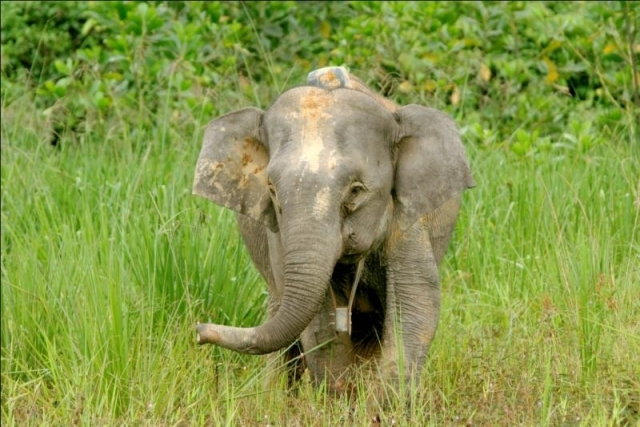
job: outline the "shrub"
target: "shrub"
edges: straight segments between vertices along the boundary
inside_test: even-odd
[[[187,114],[209,118],[231,107],[252,104],[267,106],[282,89],[302,81],[309,70],[326,65],[346,65],[378,90],[402,103],[418,102],[442,108],[461,119],[466,138],[479,146],[502,145],[519,155],[539,154],[560,143],[586,150],[599,141],[580,138],[584,126],[596,126],[608,135],[619,126],[635,127],[638,73],[634,61],[639,51],[636,8],[626,3],[553,2],[425,2],[115,2],[44,2],[40,5],[24,2],[2,3],[2,94],[5,105],[20,91],[10,89],[16,80],[37,86],[38,104],[51,118],[57,133],[115,123],[121,128],[154,125],[158,115],[179,127]],[[572,138],[565,138],[568,128],[576,131]]]

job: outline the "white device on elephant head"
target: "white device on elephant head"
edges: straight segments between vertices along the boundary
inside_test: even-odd
[[[355,299],[356,292],[362,273],[364,262],[364,257],[358,263],[354,280],[351,290],[347,307],[338,307],[334,292],[330,286],[330,291],[332,298],[335,314],[335,327],[337,332],[347,332],[350,336],[352,324],[351,320],[353,304]]]
[[[343,67],[336,67],[332,66],[315,70],[309,73],[307,77],[307,84],[330,89],[334,89],[339,87],[346,88],[352,88],[351,78],[347,69]]]

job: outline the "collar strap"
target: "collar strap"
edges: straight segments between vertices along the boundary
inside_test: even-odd
[[[337,307],[337,302],[332,288],[330,285],[330,291],[335,312],[334,316],[335,320],[334,324],[337,332],[347,332],[350,336],[352,331],[351,327],[352,327],[351,317],[357,289],[362,274],[364,263],[364,257],[358,263],[353,285],[352,285],[347,307]]]

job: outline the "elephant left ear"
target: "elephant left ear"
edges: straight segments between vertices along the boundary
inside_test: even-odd
[[[268,151],[260,137],[261,133],[260,128],[263,112],[256,108],[245,108],[219,117],[209,123],[205,131],[204,140],[196,166],[193,188],[193,194],[201,196],[264,224],[274,232],[278,232],[278,225],[273,205],[270,198],[266,170],[269,160]]]
[[[394,115],[399,125],[399,136],[397,140],[397,156],[394,188],[396,205],[396,217],[402,230],[408,229],[420,217],[435,210],[452,197],[465,189],[475,186],[468,163],[465,151],[453,119],[448,115],[438,110],[417,105],[408,105],[396,111]]]

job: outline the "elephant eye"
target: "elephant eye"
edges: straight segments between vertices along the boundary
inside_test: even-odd
[[[347,193],[343,207],[345,213],[349,214],[353,212],[357,209],[360,204],[358,201],[359,196],[366,191],[365,185],[359,182],[355,182],[351,184],[351,185]]]
[[[349,192],[350,197],[355,197],[359,195],[366,190],[363,184],[359,182],[354,182],[351,186]]]

